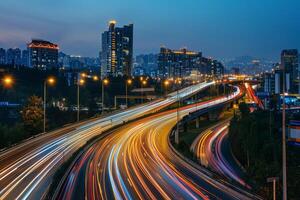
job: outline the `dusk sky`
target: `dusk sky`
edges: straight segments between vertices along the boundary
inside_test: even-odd
[[[238,56],[249,55],[277,60],[281,50],[285,48],[300,48],[300,0],[294,0],[179,0],[68,0],[0,0],[0,47],[6,48],[13,47],[25,48],[25,44],[33,38],[38,38],[52,41],[60,45],[61,50],[66,53],[87,56],[97,56],[100,49],[101,33],[107,29],[107,24],[110,19],[116,19],[119,27],[129,23],[134,23],[134,54],[158,52],[161,45],[176,49],[184,47],[197,51],[202,51],[205,56],[211,56],[217,58],[228,58]]]

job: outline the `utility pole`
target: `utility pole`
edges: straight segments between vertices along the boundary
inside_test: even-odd
[[[177,87],[177,100],[178,104],[177,109],[177,122],[176,126],[177,125],[175,133],[175,144],[177,144],[178,146],[179,142],[179,116],[180,118],[179,113],[180,101],[179,96],[179,92]]]
[[[176,90],[177,98],[177,104],[178,102],[177,109],[177,121],[175,135],[175,144],[177,144],[178,146],[179,142],[179,127],[180,129],[179,123],[180,119],[180,115],[179,111],[180,113],[179,107],[180,109],[180,104],[179,89],[179,84],[181,84],[181,82],[177,77],[176,83],[177,81],[176,85],[177,83],[177,92]]]
[[[102,80],[102,114],[104,111],[104,84]]]
[[[286,128],[285,123],[286,125],[286,121],[285,116],[286,118],[285,111],[285,84],[285,75],[286,77],[285,71],[285,67],[283,63],[283,98],[282,115],[282,162],[283,178],[282,182],[283,188],[283,200],[287,200],[287,180],[286,163]]]
[[[44,97],[43,102],[44,100],[43,105],[44,110],[43,112],[44,116],[43,117],[43,131],[45,134],[46,130],[46,109],[47,99],[46,101],[47,95],[47,82],[49,85],[53,85],[55,83],[55,79],[52,77],[50,77],[45,80],[44,81]]]
[[[43,133],[47,132],[46,131],[46,94],[47,84],[47,80],[45,80],[44,83],[44,104],[43,105],[44,109],[43,124]]]
[[[80,82],[78,79],[77,88],[77,122],[79,122],[80,118]]]

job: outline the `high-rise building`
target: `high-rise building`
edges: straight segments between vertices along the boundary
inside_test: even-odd
[[[18,65],[22,65],[21,52],[22,51],[18,48],[15,48],[14,51],[14,59],[15,63],[13,64]]]
[[[281,53],[281,67],[282,71],[284,69],[289,78],[289,80],[287,80],[287,83],[290,89],[286,92],[299,93],[299,67],[298,50],[296,49],[289,49],[287,50],[283,50]]]
[[[157,64],[158,54],[143,54],[141,55],[137,55],[135,60],[134,67],[132,74],[135,76],[145,75],[153,77],[156,77],[157,75]]]
[[[173,50],[163,47],[161,47],[160,52],[158,58],[158,64],[159,76],[165,78],[180,77],[188,75],[194,70],[196,70],[200,71],[201,66],[202,54],[201,52],[188,51],[188,50],[184,48],[179,50]]]
[[[194,74],[198,72],[201,74],[206,74],[211,75],[217,77],[221,77],[224,73],[224,67],[222,63],[217,61],[210,58],[203,57],[201,52],[189,51],[185,48],[178,50],[173,50],[163,47],[162,47],[159,54],[158,59],[158,75],[163,78],[171,78],[189,76],[193,73]]]
[[[16,49],[9,48],[6,53],[6,64],[11,65],[19,65],[23,64],[21,62],[21,50],[18,48],[14,48]]]
[[[34,39],[32,42],[27,45],[29,53],[29,59],[30,65],[31,67],[44,70],[58,67],[58,52],[59,48],[57,44],[54,44],[48,41]]]
[[[23,50],[22,53],[22,62],[21,62],[23,66],[27,66],[28,68],[29,64],[29,51],[27,50]]]
[[[207,73],[215,77],[219,77],[223,76],[224,72],[224,67],[222,63],[216,60],[212,60],[210,63],[210,73]]]
[[[122,27],[116,27],[116,21],[109,21],[109,27],[108,31],[104,31],[102,34],[102,50],[100,54],[101,64],[101,76],[103,77],[111,75],[116,76],[120,75],[121,76],[125,75],[130,76],[133,63],[133,24],[126,25]]]
[[[2,48],[0,48],[0,64],[6,64],[6,50]]]
[[[9,48],[6,53],[6,64],[10,65],[14,65],[15,63],[15,54],[14,49],[10,48]]]

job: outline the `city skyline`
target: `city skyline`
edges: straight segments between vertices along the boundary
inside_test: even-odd
[[[197,51],[205,52],[205,56],[211,56],[215,58],[226,58],[247,55],[277,60],[281,49],[300,48],[300,27],[295,25],[300,18],[300,13],[296,10],[299,8],[300,2],[292,0],[286,1],[279,0],[275,1],[254,1],[245,3],[234,0],[221,4],[215,2],[201,1],[197,2],[193,1],[180,2],[173,4],[169,1],[162,2],[158,1],[145,2],[133,1],[129,2],[115,1],[109,3],[102,1],[91,1],[83,3],[79,1],[63,1],[59,2],[45,1],[41,3],[35,0],[29,2],[19,2],[13,1],[4,1],[0,3],[2,8],[0,26],[4,27],[0,31],[0,47],[6,48],[13,47],[25,48],[26,44],[33,38],[38,38],[52,41],[60,45],[62,51],[71,54],[96,57],[100,51],[101,43],[101,34],[106,28],[109,20],[115,19],[120,26],[131,23],[135,25],[135,32],[134,55],[151,52],[158,53],[161,45],[167,46],[173,49],[178,49],[184,47]]]

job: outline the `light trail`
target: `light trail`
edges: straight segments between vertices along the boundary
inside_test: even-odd
[[[194,154],[198,160],[203,166],[207,167],[221,175],[228,178],[229,180],[233,180],[235,181],[244,187],[251,189],[251,188],[241,177],[242,174],[240,169],[236,163],[229,146],[226,146],[228,155],[224,155],[224,148],[228,135],[229,120],[226,120],[208,129],[199,135],[193,142],[190,149]]]
[[[178,156],[170,147],[168,141],[170,132],[176,123],[176,110],[171,110],[148,117],[128,124],[92,145],[92,153],[87,157],[85,152],[78,162],[83,162],[85,163],[79,171],[77,167],[73,167],[59,195],[58,199],[114,199],[189,199],[252,199],[253,196],[242,190],[236,190],[226,185],[215,180],[207,174],[195,167]],[[220,104],[237,97],[241,94],[238,87],[235,93],[226,97],[222,97],[205,102],[198,103],[197,108],[202,109]],[[196,109],[193,104],[180,109],[181,117],[185,116]],[[77,185],[77,188],[72,190],[65,190],[69,184]],[[74,184],[73,179],[74,174],[81,174],[81,180],[78,178]]]
[[[52,179],[53,174],[64,161],[69,158],[72,154],[86,143],[90,139],[115,126],[123,124],[123,123],[157,111],[177,101],[176,93],[172,93],[165,100],[158,100],[120,112],[79,126],[66,127],[60,131],[56,131],[55,134],[46,134],[42,136],[26,142],[0,154],[0,199],[39,199],[45,194]],[[214,82],[210,82],[208,83],[202,83],[179,90],[180,99],[191,95],[193,90],[194,94],[214,84]]]

